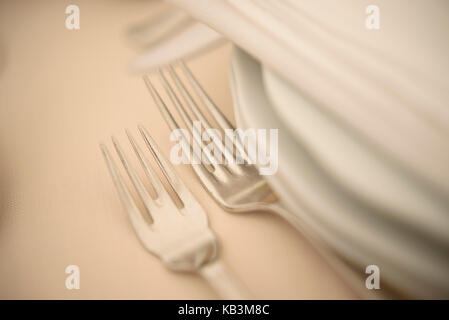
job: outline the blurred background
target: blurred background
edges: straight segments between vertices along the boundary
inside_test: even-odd
[[[0,299],[214,299],[219,298],[198,275],[172,273],[142,247],[121,205],[99,149],[99,142],[110,144],[110,135],[125,141],[124,127],[135,133],[138,122],[146,126],[166,156],[170,153],[169,131],[140,76],[183,57],[223,113],[239,128],[279,128],[279,172],[266,178],[285,207],[304,223],[304,228],[344,264],[354,277],[352,282],[315,248],[306,237],[278,216],[264,212],[231,214],[221,209],[206,192],[189,166],[179,165],[176,170],[207,212],[210,224],[220,240],[222,258],[258,299],[449,298],[449,157],[448,58],[449,6],[446,0],[381,1],[286,1],[184,0],[156,1],[82,0],[2,0],[0,4]],[[368,264],[380,267],[381,285],[379,291],[365,288]],[[67,265],[80,267],[80,290],[68,290],[65,285]],[[80,11],[80,30],[66,29],[66,7],[77,4]],[[373,3],[380,8],[380,30],[366,29],[367,7]]]

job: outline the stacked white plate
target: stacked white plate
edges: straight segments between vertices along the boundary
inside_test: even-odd
[[[448,277],[449,263],[445,234],[437,235],[439,229],[447,230],[448,223],[446,203],[438,200],[419,184],[412,181],[384,159],[376,157],[376,153],[357,142],[357,138],[345,134],[345,129],[329,119],[300,95],[296,90],[237,47],[233,53],[231,71],[231,84],[238,127],[243,128],[279,129],[279,168],[276,174],[267,178],[285,205],[293,212],[297,212],[311,232],[322,238],[342,256],[362,268],[374,264],[379,267],[385,284],[404,294],[422,297],[447,296],[449,285]],[[427,222],[426,215],[440,222],[432,226]],[[339,165],[340,162],[351,165]]]

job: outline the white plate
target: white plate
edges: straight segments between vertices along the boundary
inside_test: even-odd
[[[263,66],[264,87],[274,110],[292,134],[296,140],[300,142],[317,161],[322,168],[343,188],[349,193],[372,206],[378,208],[378,213],[408,225],[426,235],[449,246],[449,219],[447,199],[443,199],[433,194],[423,183],[412,178],[399,167],[378,153],[374,147],[367,144],[355,133],[342,123],[330,115],[318,105],[314,105],[305,99],[293,86]]]
[[[169,0],[186,10],[196,18],[206,23],[243,48],[286,79],[310,98],[351,127],[390,158],[427,182],[429,186],[442,195],[449,196],[449,172],[446,167],[449,162],[449,112],[447,106],[448,96],[446,71],[448,66],[447,59],[439,51],[449,53],[449,46],[445,40],[447,33],[442,26],[448,26],[448,20],[443,13],[447,8],[447,1],[437,0],[415,2],[412,7],[407,0],[380,1],[382,25],[380,30],[370,32],[365,28],[364,21],[366,17],[365,8],[358,0],[350,0],[332,5],[332,1],[318,0],[309,5],[309,1],[294,1],[186,0]],[[347,10],[354,14],[354,7],[358,13],[349,17],[351,23],[358,23],[361,30],[357,37],[340,30],[336,24],[321,21],[319,9],[326,11],[326,5],[336,9],[326,14],[342,17]],[[428,61],[438,61],[443,69],[432,68],[435,73],[423,75],[416,67],[429,65]],[[431,50],[424,50],[425,54],[417,54],[416,42],[426,42],[433,38]],[[391,55],[397,48],[407,55],[407,60],[414,63],[407,65]],[[370,42],[382,44],[382,48],[370,47],[363,41],[364,37],[379,37],[379,41]],[[402,38],[410,40],[410,34],[417,38],[408,43],[409,52],[397,44]],[[420,15],[422,19],[407,20],[406,18]],[[311,8],[308,13],[304,8]]]
[[[294,212],[298,208],[305,209],[299,211],[300,217],[308,227],[342,255],[361,266],[376,264],[383,270],[384,278],[400,290],[424,297],[447,294],[449,283],[447,276],[448,261],[441,253],[424,246],[421,240],[380,218],[375,214],[340,190],[331,179],[323,174],[302,147],[292,138],[279,120],[265,97],[260,64],[240,50],[235,50],[232,59],[232,86],[236,112],[239,126],[255,128],[279,128],[279,171],[273,176],[266,177],[287,207]]]
[[[194,23],[196,22],[187,14],[181,10],[169,7],[165,7],[160,13],[135,24],[128,29],[127,35],[132,44],[133,44],[140,49],[147,49],[171,35],[176,33]]]

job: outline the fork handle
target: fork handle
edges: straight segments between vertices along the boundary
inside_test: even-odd
[[[375,293],[366,289],[364,282],[359,274],[352,268],[348,264],[344,263],[332,249],[315,235],[310,233],[304,225],[300,218],[292,212],[288,210],[285,206],[278,202],[276,202],[269,205],[268,210],[278,215],[284,219],[289,223],[304,236],[306,240],[310,243],[323,259],[327,261],[339,275],[343,277],[352,289],[353,288],[361,297],[368,299],[389,299],[391,297],[384,293]]]
[[[245,300],[252,299],[251,295],[243,284],[238,279],[227,267],[224,263],[218,260],[214,260],[206,264],[200,268],[198,272],[205,279],[206,279],[213,289],[220,295],[222,299],[229,300]]]

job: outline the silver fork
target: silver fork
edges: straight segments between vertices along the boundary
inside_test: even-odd
[[[238,138],[229,137],[234,144],[235,153],[243,156],[244,164],[239,164],[236,160],[232,163],[200,165],[192,164],[193,169],[200,181],[215,201],[228,212],[236,212],[262,211],[274,213],[280,216],[303,234],[315,248],[351,286],[363,295],[367,295],[365,288],[357,271],[353,267],[346,264],[318,237],[308,232],[303,223],[296,214],[288,210],[279,202],[276,194],[263,176],[259,174],[257,167],[249,161],[243,142]],[[189,130],[193,137],[193,144],[202,146],[204,142],[198,141],[198,132],[192,132],[191,128],[195,128],[192,124],[194,120],[187,111],[194,115],[205,129],[212,129],[211,125],[192,96],[173,65],[169,65],[165,70],[158,69],[159,78],[172,104],[181,117],[184,124]],[[183,61],[176,62],[176,64],[201,102],[212,116],[220,130],[226,134],[226,129],[236,130],[219,109],[200,84],[194,75]],[[143,79],[152,97],[170,129],[175,130],[180,128],[169,109],[149,77],[145,75]],[[222,144],[218,146],[224,154],[233,152]],[[183,144],[189,146],[192,152],[193,147],[189,143],[186,137],[182,136]],[[166,77],[167,72],[176,87],[176,91]],[[176,92],[177,90],[182,97],[181,99]]]
[[[146,144],[164,175],[176,200],[174,201],[152,168],[144,154],[130,132],[126,130],[128,138],[140,162],[149,181],[153,192],[149,192],[129,162],[117,140],[112,136],[113,143],[119,157],[144,205],[146,212],[141,212],[135,202],[105,144],[100,144],[106,162],[120,197],[138,237],[146,249],[161,259],[170,270],[177,271],[197,272],[206,279],[223,299],[248,299],[250,296],[245,288],[227,269],[223,263],[216,259],[217,253],[217,239],[208,225],[206,213],[175,172],[173,168],[160,151],[156,144],[143,126],[139,124],[138,128]]]
[[[230,137],[237,154],[242,156],[244,163],[235,162],[218,164],[209,158],[206,166],[202,164],[198,165],[192,164],[194,171],[201,182],[217,203],[227,211],[236,212],[243,212],[260,210],[274,212],[285,218],[298,228],[301,224],[297,218],[280,205],[276,195],[254,164],[249,164],[248,155],[242,142],[237,135],[237,139]],[[158,72],[161,82],[169,98],[194,138],[193,144],[204,145],[198,138],[198,132],[192,132],[194,119],[188,114],[187,109],[199,120],[205,129],[212,129],[211,125],[184,84],[173,66],[168,66],[166,69],[177,89],[181,94],[183,103],[161,69]],[[223,114],[201,86],[184,62],[180,61],[178,64],[187,80],[217,124],[219,129],[227,134],[226,129],[235,130],[230,122]],[[144,81],[156,104],[171,130],[181,129],[158,91],[148,76],[144,76]],[[233,151],[223,144],[217,145],[225,155],[233,155]],[[184,144],[192,147],[185,136],[182,136]]]

